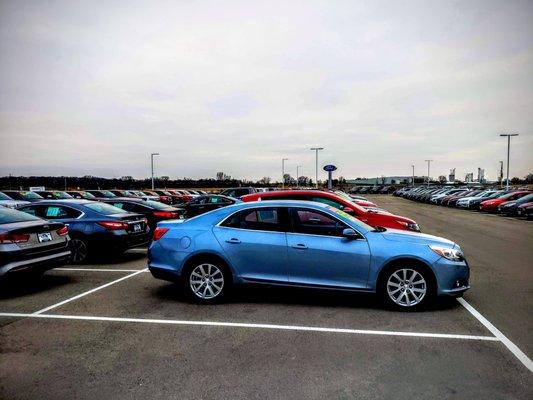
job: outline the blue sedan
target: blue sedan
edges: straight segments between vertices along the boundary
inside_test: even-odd
[[[401,309],[411,309],[421,307],[437,296],[459,296],[469,288],[469,267],[458,245],[446,239],[424,234],[381,228],[374,228],[335,208],[319,203],[296,201],[272,201],[235,204],[185,221],[180,220],[158,223],[148,255],[148,267],[155,278],[178,282],[191,298],[203,303],[219,301],[236,285],[250,283],[347,290],[377,293],[391,306]]]

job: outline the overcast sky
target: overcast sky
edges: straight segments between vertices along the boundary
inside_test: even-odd
[[[533,1],[526,1],[294,1],[72,1],[0,1],[0,174],[87,175],[148,177],[150,152],[159,152],[155,173],[175,177],[214,177],[218,170],[239,178],[281,177],[281,157],[287,157],[286,170],[294,176],[299,164],[304,175],[314,176],[314,154],[308,147],[321,146],[320,164],[335,163],[343,177],[409,175],[413,163],[417,174],[426,174],[425,159],[433,159],[432,176],[446,174],[455,166],[459,177],[484,167],[489,178],[496,178],[499,162],[506,157],[506,140],[497,135],[505,130],[521,133],[512,143],[511,176],[523,176],[533,171]]]

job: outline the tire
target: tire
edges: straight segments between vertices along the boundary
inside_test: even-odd
[[[89,254],[89,248],[86,240],[77,237],[73,237],[70,242],[71,258],[71,264],[79,264],[83,263],[88,260]]]
[[[203,304],[210,304],[220,302],[227,296],[232,282],[231,275],[226,265],[218,259],[210,258],[195,259],[185,270],[182,279],[181,286],[190,299],[195,302]]]
[[[433,277],[427,269],[415,264],[409,264],[409,262],[404,262],[401,264],[397,264],[392,267],[387,269],[382,275],[380,279],[378,291],[385,305],[390,308],[403,311],[420,310],[430,304],[434,298],[435,294],[435,290]]]

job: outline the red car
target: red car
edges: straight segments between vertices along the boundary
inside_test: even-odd
[[[496,212],[499,205],[505,202],[515,200],[520,198],[532,192],[530,191],[513,191],[515,192],[508,193],[497,198],[488,200],[481,202],[480,207],[480,211],[492,212]]]
[[[416,222],[410,219],[379,210],[367,210],[360,206],[345,198],[329,192],[312,190],[283,190],[281,191],[263,192],[242,196],[241,200],[245,202],[269,200],[296,200],[313,201],[327,204],[343,211],[353,216],[369,225],[376,227],[378,226],[388,228],[420,232],[420,228]]]

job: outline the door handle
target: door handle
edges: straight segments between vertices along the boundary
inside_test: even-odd
[[[236,238],[233,238],[226,240],[227,243],[238,244],[242,242],[238,239]]]
[[[309,248],[304,244],[295,244],[297,245],[292,245],[292,248],[304,250]]]

